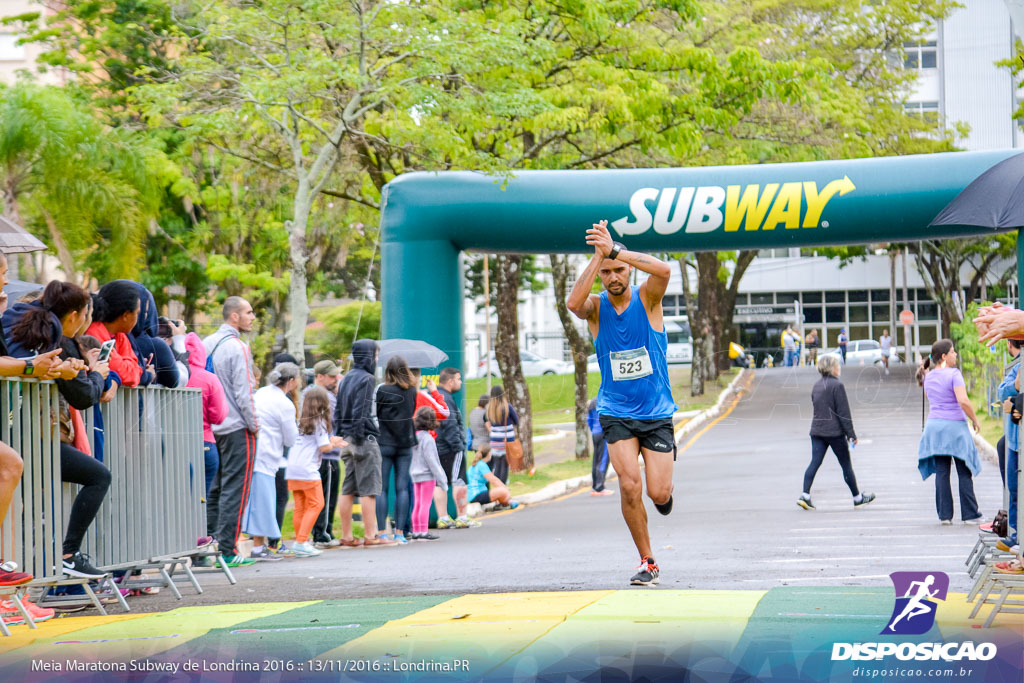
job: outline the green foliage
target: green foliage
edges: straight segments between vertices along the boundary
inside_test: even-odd
[[[317,354],[336,359],[343,358],[349,354],[354,341],[361,338],[380,339],[381,306],[380,302],[363,302],[357,301],[324,311],[317,311],[315,317],[323,326],[314,332],[310,341],[317,344]]]
[[[959,358],[959,366],[965,378],[969,394],[976,395],[976,390],[994,378],[999,376],[1008,353],[1006,340],[1000,341],[990,348],[979,341],[977,331],[972,321],[977,316],[979,304],[971,303],[968,307],[963,321],[951,324],[951,337]],[[992,302],[985,302],[980,305],[990,305]]]

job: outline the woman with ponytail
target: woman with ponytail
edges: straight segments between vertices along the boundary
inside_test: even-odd
[[[967,424],[968,419],[977,432],[980,428],[974,409],[967,395],[965,383],[960,370],[956,368],[957,356],[950,339],[942,339],[933,344],[930,355],[925,359],[917,374],[918,381],[926,393],[930,406],[930,412],[919,444],[918,467],[923,479],[935,474],[936,506],[941,525],[951,525],[954,512],[950,478],[954,462],[959,480],[959,494],[962,520],[966,524],[978,524],[983,520],[975,496],[972,477],[980,473],[981,465],[977,450]]]

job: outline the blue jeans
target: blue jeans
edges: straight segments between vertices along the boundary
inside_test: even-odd
[[[1016,544],[1018,537],[1017,521],[1018,507],[1017,501],[1018,491],[1019,452],[1011,449],[1006,449],[1006,481],[1010,499],[1008,513],[1008,522],[1013,531],[1010,535],[1011,544]]]
[[[404,448],[380,445],[382,468],[382,490],[376,506],[376,512],[378,531],[383,532],[388,514],[388,507],[390,480],[393,470],[395,478],[395,513],[392,519],[396,531],[401,531],[407,534],[411,532],[410,493],[411,479],[409,473],[412,456],[412,448]]]
[[[215,442],[204,442],[204,453],[205,459],[204,466],[205,474],[206,494],[208,494],[215,476],[219,468],[220,460],[218,450]]]

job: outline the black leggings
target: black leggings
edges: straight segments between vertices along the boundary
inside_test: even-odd
[[[83,486],[74,500],[67,525],[63,548],[64,554],[72,554],[79,551],[85,532],[96,516],[111,483],[111,477],[109,469],[95,458],[85,454],[66,443],[60,443],[62,481]]]
[[[841,436],[829,437],[812,436],[812,459],[805,472],[802,491],[809,494],[815,476],[823,461],[828,448],[831,447],[839,462],[843,472],[844,479],[854,497],[858,496],[859,492],[854,472],[847,443],[845,437]]]

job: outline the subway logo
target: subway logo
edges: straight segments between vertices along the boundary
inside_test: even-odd
[[[856,188],[848,176],[827,183],[820,192],[815,181],[757,184],[741,185],[670,188],[642,188],[633,193],[629,203],[630,214],[612,222],[612,227],[621,235],[639,235],[653,228],[656,233],[664,235],[674,234],[685,227],[686,233],[705,233],[717,230],[723,226],[726,232],[737,232],[742,224],[744,231],[773,230],[780,225],[786,229],[828,227],[828,222],[820,222],[825,207],[836,194],[845,195]],[[657,200],[653,216],[648,204]]]

